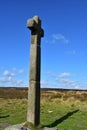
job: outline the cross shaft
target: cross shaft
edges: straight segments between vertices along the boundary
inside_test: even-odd
[[[27,22],[27,26],[31,31],[31,40],[30,55],[30,75],[28,94],[28,106],[27,121],[31,123],[35,126],[39,125],[40,121],[40,70],[41,54],[41,50],[40,45],[41,37],[45,36],[44,35],[44,32],[42,28],[41,27],[41,21],[38,16],[37,16],[33,17],[34,18],[28,20]]]

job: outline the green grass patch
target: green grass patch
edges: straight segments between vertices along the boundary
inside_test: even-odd
[[[53,102],[45,102],[45,103],[41,105],[41,121],[44,125],[45,123],[45,126],[50,127],[57,127],[58,129],[59,130],[87,130],[87,105],[84,103],[80,103],[82,102],[76,103],[75,101],[75,105],[72,101],[72,103],[67,101],[64,101],[62,102],[57,103]]]
[[[57,127],[58,129],[59,130],[87,130],[87,102],[76,101],[72,102],[68,101],[58,101],[60,100],[48,101],[42,100],[41,103],[41,125],[45,127]],[[0,123],[4,122],[2,123],[17,124],[22,123],[26,121],[27,107],[27,99],[0,99]],[[2,127],[0,130],[3,130]]]
[[[27,106],[27,100],[25,99],[0,99],[0,115],[1,119],[0,117],[0,123],[4,122],[8,122],[10,124],[17,124],[25,121],[26,120]]]
[[[55,127],[59,129],[57,130],[87,130],[87,92],[83,92],[77,91],[76,92],[72,91],[66,91],[62,92],[56,91],[45,91],[41,92],[41,105],[40,110],[41,108],[40,117],[40,126],[47,127]],[[0,98],[0,130],[4,130],[5,126],[4,124],[19,124],[25,122],[26,122],[27,114],[27,100],[26,98],[17,98],[19,97],[15,95],[14,98],[5,98],[7,97]],[[28,126],[33,129],[40,130],[41,128],[42,127],[38,127],[36,128],[31,125],[27,123],[26,125],[30,125]],[[20,91],[21,95],[23,95],[22,92],[23,91]],[[10,92],[10,96],[12,97],[12,95]],[[23,92],[25,92],[24,89]],[[3,126],[1,125],[2,123],[3,125]],[[20,95],[18,96],[20,97]]]

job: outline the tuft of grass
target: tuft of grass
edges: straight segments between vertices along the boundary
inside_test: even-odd
[[[26,120],[27,108],[27,100],[25,99],[0,99],[0,113],[1,119],[0,117],[0,122],[8,122],[10,124],[17,124],[25,121]]]

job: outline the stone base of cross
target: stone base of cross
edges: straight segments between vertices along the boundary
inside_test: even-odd
[[[24,126],[24,123],[23,123],[21,124],[10,126],[4,129],[7,130],[33,130]],[[59,130],[56,128],[52,128],[44,127],[43,130]]]

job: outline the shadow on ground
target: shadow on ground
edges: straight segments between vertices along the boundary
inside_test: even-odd
[[[62,122],[71,116],[75,113],[76,113],[80,110],[79,109],[68,113],[60,118],[56,120],[52,123],[48,125],[42,126],[45,127],[49,127],[50,128],[55,127]]]
[[[6,118],[10,116],[11,115],[4,115],[0,116],[0,118]]]

